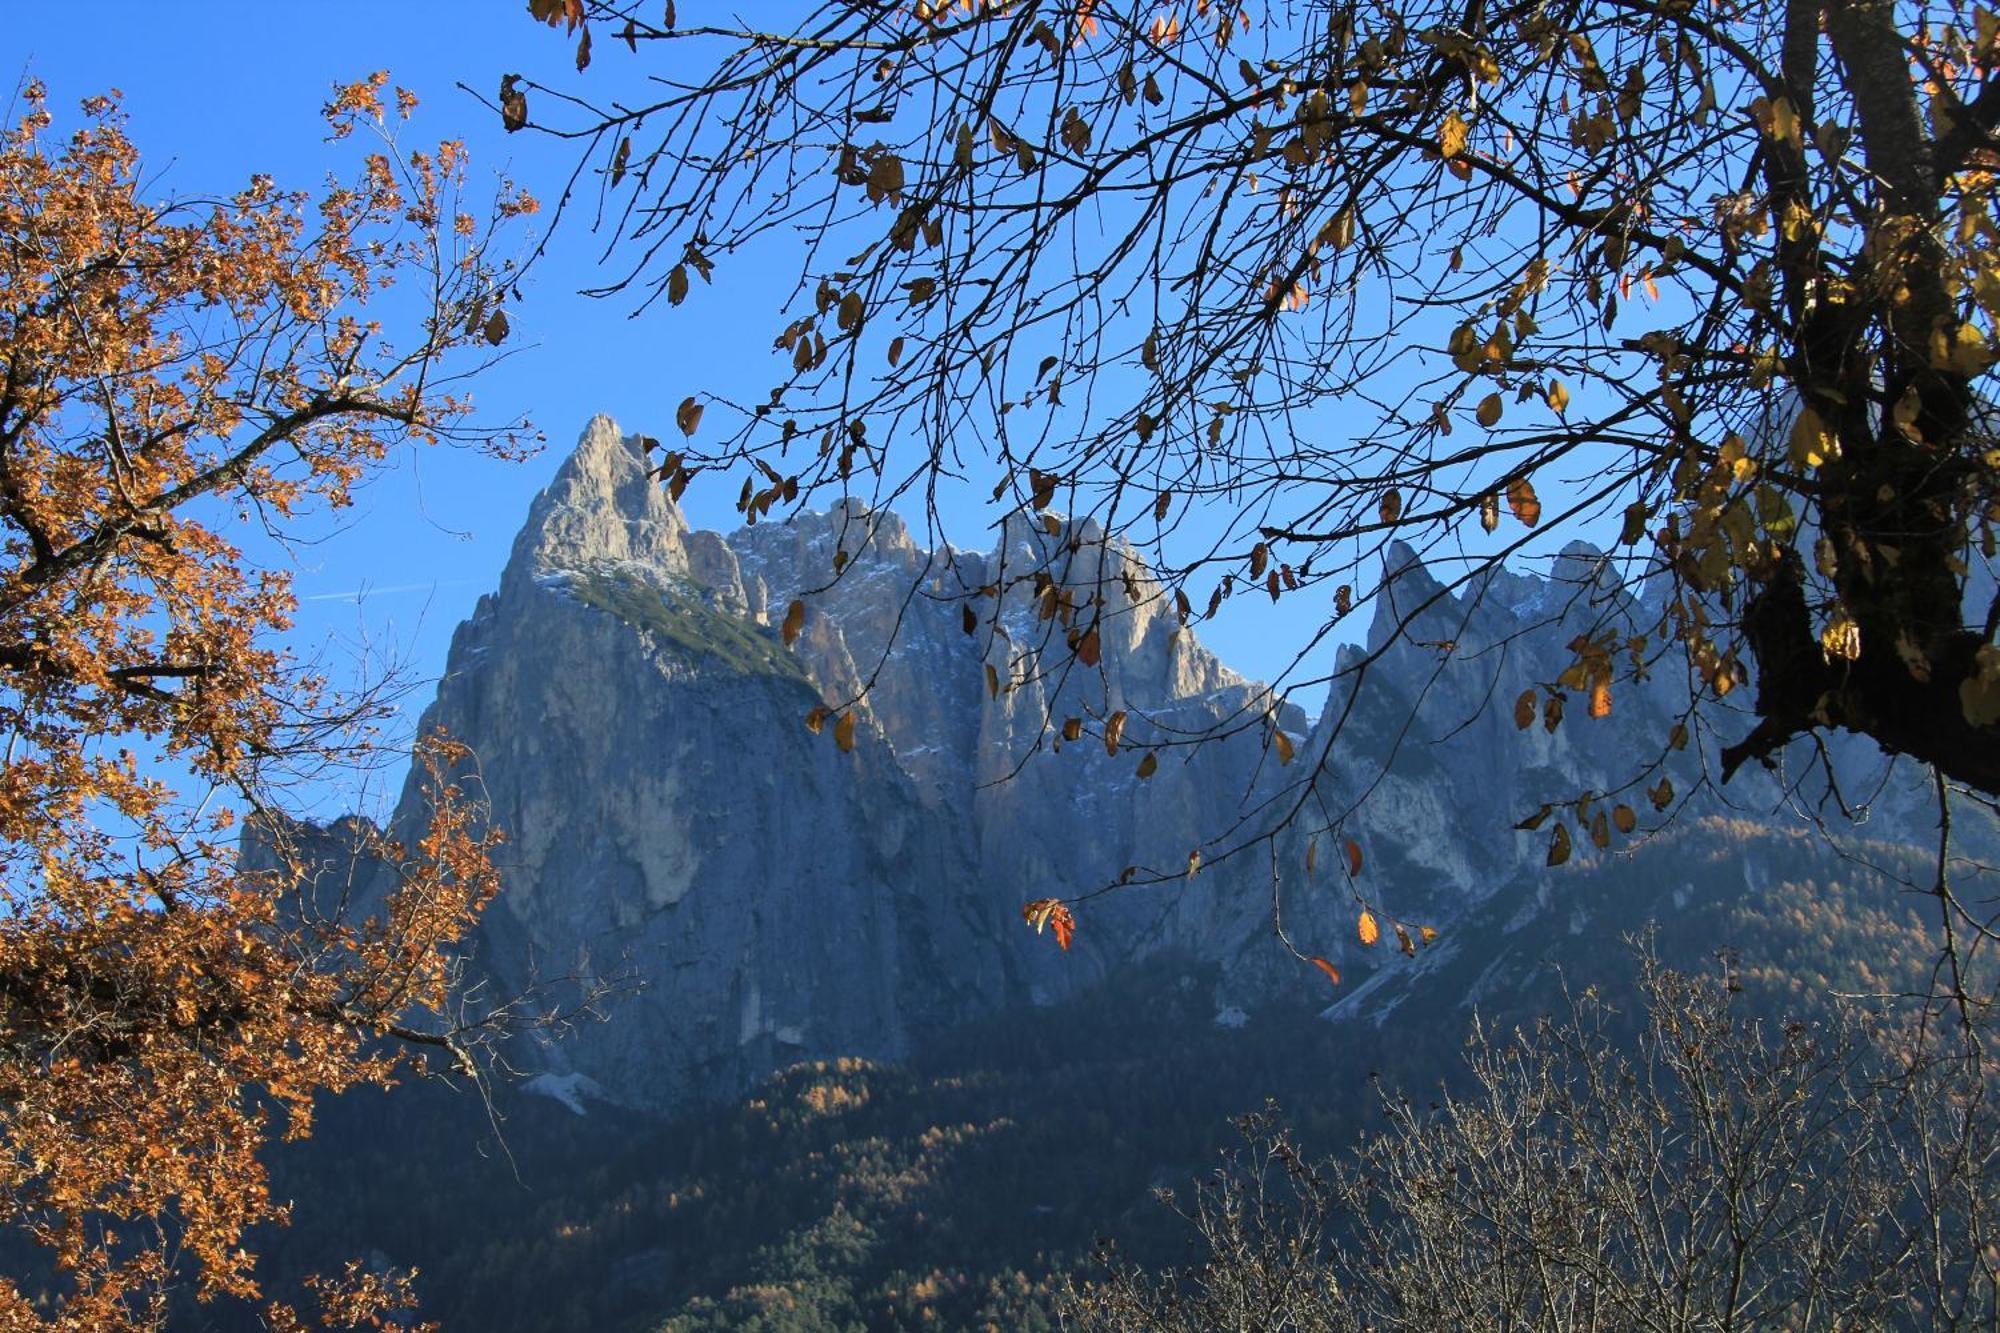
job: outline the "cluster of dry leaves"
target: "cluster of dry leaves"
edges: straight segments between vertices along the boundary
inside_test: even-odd
[[[262,176],[227,198],[152,201],[115,99],[93,98],[64,134],[38,86],[0,145],[0,494],[0,1224],[39,1245],[39,1271],[0,1279],[0,1330],[157,1328],[177,1299],[262,1299],[245,1233],[288,1214],[269,1190],[259,1150],[310,1131],[315,1098],[363,1083],[386,1084],[413,1048],[469,1060],[454,951],[496,888],[491,832],[462,777],[464,754],[445,737],[417,745],[436,817],[413,846],[379,838],[360,849],[394,871],[370,902],[333,901],[283,813],[287,773],[362,758],[378,746],[379,699],[334,688],[275,645],[294,607],[288,574],[246,556],[246,541],[282,542],[404,449],[449,440],[508,455],[528,443],[521,428],[474,428],[459,383],[505,330],[501,304],[513,271],[491,253],[494,236],[535,204],[503,182],[477,213],[468,211],[465,150],[455,142],[409,152],[394,137],[415,99],[379,76],[337,91],[324,111],[334,139],[362,130],[379,139],[352,183],[292,194]],[[268,1304],[273,1327],[377,1327],[409,1298],[396,1279],[355,1268],[310,1285],[316,1312]],[[239,860],[246,815],[273,854]]]

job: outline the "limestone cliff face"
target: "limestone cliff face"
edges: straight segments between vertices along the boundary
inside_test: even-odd
[[[1138,891],[1098,911],[1068,957],[1020,926],[1022,902],[1094,889],[1127,865],[1180,867],[1220,792],[1253,788],[1265,756],[1258,735],[1194,751],[1165,747],[1150,781],[1136,777],[1138,754],[1181,731],[1269,711],[1269,702],[1165,616],[1144,571],[1089,530],[1051,534],[1039,523],[1010,522],[995,552],[973,555],[918,543],[898,517],[852,504],[722,536],[692,530],[648,473],[640,443],[599,417],[531,509],[499,586],[458,631],[426,727],[443,726],[472,746],[495,821],[507,831],[504,891],[482,930],[478,958],[497,993],[574,978],[629,979],[610,1022],[586,1027],[535,1057],[620,1099],[663,1108],[732,1091],[788,1060],[839,1053],[894,1058],[916,1034],[1015,1003],[1054,1000],[1134,958],[1189,942],[1175,915],[1189,893],[1232,899],[1240,876]],[[1103,670],[1072,680],[1041,668],[1039,650],[1060,622],[1040,616],[1025,572],[1053,559],[1101,632]],[[858,714],[851,753],[801,724],[816,704]],[[999,614],[964,632],[961,592],[992,588]],[[802,633],[788,648],[774,626],[795,598],[807,606]],[[1066,747],[1043,722],[1074,714],[1091,733]],[[1120,754],[1108,754],[1102,731],[1113,712],[1127,714]],[[1214,907],[1196,921],[1232,920],[1232,935],[1256,912]],[[423,818],[413,790],[396,822]]]
[[[1521,689],[1557,677],[1578,631],[1654,620],[1579,546],[1547,580],[1500,573],[1453,595],[1400,549],[1370,637],[1317,724],[1232,672],[1180,625],[1142,566],[1091,527],[1009,520],[990,553],[919,542],[898,517],[851,504],[722,536],[692,530],[648,472],[639,442],[598,417],[530,512],[499,586],[458,630],[427,726],[442,725],[470,745],[506,843],[504,892],[483,925],[477,959],[498,992],[566,976],[623,976],[635,983],[606,1021],[526,1058],[591,1081],[609,1097],[662,1109],[729,1094],[793,1059],[852,1054],[894,1059],[918,1034],[1020,1002],[1045,1002],[1089,985],[1116,966],[1173,952],[1225,962],[1221,1007],[1318,981],[1271,940],[1273,873],[1287,928],[1303,948],[1365,971],[1339,845],[1352,837],[1365,856],[1361,890],[1387,911],[1446,930],[1472,906],[1540,874],[1547,834],[1510,829],[1536,802],[1623,783],[1646,736],[1663,737],[1687,696],[1670,679],[1620,696],[1612,717],[1515,731],[1508,706]],[[1171,877],[1094,901],[1069,956],[1020,926],[1022,902],[1094,890],[1129,866]],[[1072,669],[1068,652],[1038,652],[1062,622],[1039,614],[1033,570],[1051,572],[1103,644],[1099,670]],[[1295,807],[1299,777],[1323,763],[1321,790],[1296,827],[1190,878],[1180,873],[1195,845],[1241,845]],[[858,712],[852,752],[801,725],[815,705]],[[1264,741],[1273,722],[1291,734],[1299,759],[1281,771]],[[807,608],[801,635],[788,648],[774,626],[795,598]],[[982,590],[987,613],[966,633],[963,594]],[[1194,748],[1175,739],[1220,727],[1240,735]],[[1126,715],[1117,755],[1101,739],[1113,713]],[[1677,783],[1702,761],[1700,744],[1674,759]],[[1770,806],[1778,789],[1751,783],[1736,794]],[[1304,875],[1305,841],[1318,829],[1317,876]],[[1064,717],[1083,724],[1082,739],[1060,743]],[[1158,770],[1141,780],[1136,757],[1150,750]],[[423,817],[412,791],[397,823]]]

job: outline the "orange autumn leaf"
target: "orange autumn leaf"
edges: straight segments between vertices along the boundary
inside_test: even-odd
[[[1341,975],[1337,968],[1325,958],[1316,956],[1308,959],[1310,963],[1322,971],[1328,978],[1333,985],[1337,987],[1341,984]]]
[[[1542,513],[1542,506],[1532,483],[1525,478],[1518,478],[1508,483],[1506,490],[1508,506],[1515,518],[1525,526],[1532,528],[1538,524]]]
[[[1065,952],[1069,950],[1075,929],[1075,921],[1072,911],[1057,898],[1044,898],[1026,904],[1023,909],[1023,920],[1040,934],[1046,929],[1052,932],[1060,948]]]
[[[1377,943],[1380,937],[1380,929],[1376,918],[1372,911],[1364,910],[1359,915],[1357,926],[1358,936],[1362,945],[1372,947]]]

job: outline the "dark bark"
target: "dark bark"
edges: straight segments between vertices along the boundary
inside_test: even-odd
[[[1908,755],[1975,789],[2000,795],[2000,728],[1972,725],[1965,716],[1959,686],[1977,670],[1976,655],[1988,637],[1965,623],[1963,576],[1952,567],[1965,545],[1958,515],[1966,480],[1964,428],[1954,447],[1927,448],[1886,429],[1822,471],[1822,515],[1836,561],[1835,588],[1860,633],[1860,655],[1852,661],[1827,657],[1812,629],[1795,555],[1745,608],[1745,638],[1758,672],[1758,728],[1723,754],[1725,778],[1748,759],[1767,761],[1785,743],[1819,725],[1867,734],[1887,751]]]
[[[1951,205],[1942,188],[1950,165],[1984,140],[2000,102],[1981,96],[1938,145],[1928,136],[1892,5],[1883,0],[1839,0],[1825,7],[1826,34],[1854,104],[1859,138],[1875,186],[1868,223],[1876,242],[1849,303],[1799,304],[1791,369],[1805,401],[1829,424],[1840,447],[1812,483],[1840,607],[1859,629],[1860,652],[1853,660],[1826,655],[1813,631],[1797,557],[1790,557],[1746,608],[1743,631],[1758,672],[1757,728],[1723,753],[1725,778],[1750,758],[1766,762],[1788,741],[1819,726],[1855,731],[1979,790],[2000,795],[2000,729],[1968,722],[1960,692],[1990,631],[1966,624],[1964,563],[1970,518],[1989,501],[1977,492],[1980,456],[1992,445],[1975,419],[1972,378],[1934,356],[1934,338],[1956,330],[1956,310],[1946,279],[1949,261],[1937,232]]]

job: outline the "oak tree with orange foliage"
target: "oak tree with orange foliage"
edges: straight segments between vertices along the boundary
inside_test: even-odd
[[[460,1003],[456,946],[495,890],[494,835],[457,772],[461,753],[442,736],[418,744],[435,816],[416,845],[365,847],[397,870],[395,886],[363,910],[325,911],[302,856],[238,860],[244,818],[282,828],[288,775],[376,750],[379,697],[337,687],[275,643],[295,606],[287,570],[249,556],[249,540],[282,542],[412,446],[451,441],[510,456],[531,442],[522,425],[477,426],[462,384],[508,333],[501,301],[518,274],[493,245],[534,202],[505,182],[475,206],[462,144],[407,151],[395,138],[416,100],[380,75],[337,91],[324,111],[333,136],[378,135],[352,183],[293,193],[260,175],[228,198],[153,200],[114,98],[87,100],[73,132],[61,133],[39,86],[0,140],[0,868],[0,1224],[41,1247],[43,1278],[0,1278],[0,1330],[157,1328],[179,1291],[203,1300],[261,1298],[245,1233],[288,1212],[269,1192],[259,1150],[310,1131],[317,1096],[387,1081],[416,1052],[469,1068],[492,1024]],[[318,1312],[266,1307],[272,1327],[372,1327],[410,1297],[395,1278],[353,1268],[314,1283]]]

